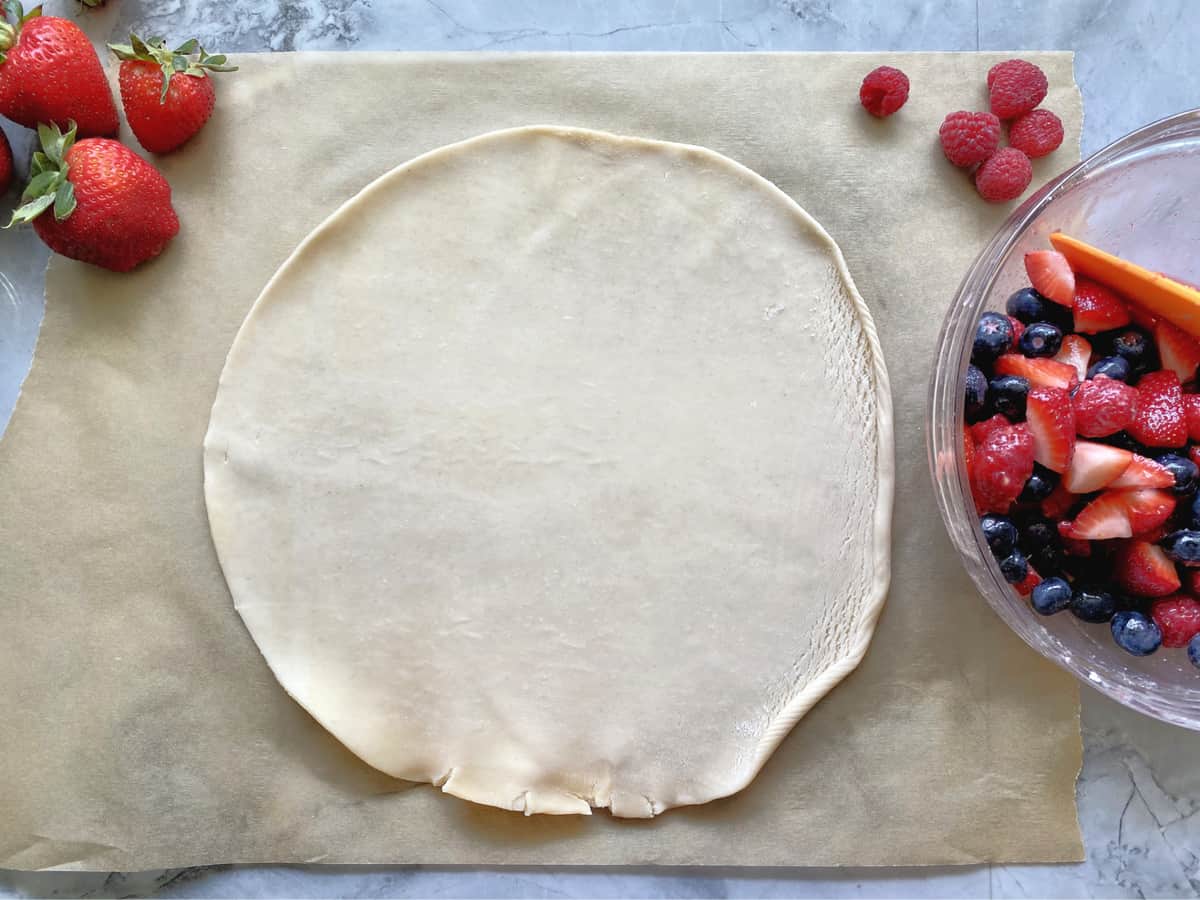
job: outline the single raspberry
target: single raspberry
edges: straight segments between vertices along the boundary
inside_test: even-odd
[[[987,76],[991,111],[1001,119],[1012,119],[1031,111],[1039,105],[1047,94],[1048,84],[1045,74],[1035,65],[1021,59],[1012,59],[997,64],[990,69]]]
[[[877,117],[889,116],[901,108],[907,100],[910,86],[908,77],[900,70],[887,66],[881,66],[869,73],[864,79],[860,88],[859,97],[863,106],[868,112]]]
[[[960,110],[947,115],[939,129],[939,134],[944,155],[955,166],[967,168],[984,162],[998,149],[1000,137],[1000,120],[991,113]]]
[[[1038,108],[1013,121],[1009,130],[1009,145],[1023,152],[1032,159],[1044,157],[1058,148],[1064,139],[1064,131],[1062,123],[1058,116],[1049,110]]]
[[[1163,646],[1170,648],[1183,648],[1200,632],[1200,602],[1181,594],[1155,601],[1150,608],[1151,616],[1163,635]]]
[[[981,196],[989,202],[1003,202],[1012,200],[1020,196],[1032,181],[1032,168],[1029,158],[1019,150],[1009,147],[1000,149],[984,162],[976,174],[976,187]]]

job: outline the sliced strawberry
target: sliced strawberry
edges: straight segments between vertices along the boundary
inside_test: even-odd
[[[1082,382],[1072,396],[1077,434],[1087,437],[1101,437],[1111,435],[1128,427],[1133,422],[1138,396],[1136,390],[1123,382],[1099,374],[1096,378]]]
[[[1127,306],[1132,322],[1147,330],[1152,332],[1159,321],[1158,317],[1143,306],[1135,302],[1127,301]]]
[[[995,430],[999,428],[1008,428],[1012,423],[1008,418],[1001,414],[997,414],[988,419],[976,423],[970,426],[970,433],[973,440],[976,445],[984,443],[989,435]]]
[[[1185,419],[1189,438],[1194,441],[1200,441],[1200,395],[1187,394],[1183,396]]]
[[[1194,463],[1200,466],[1200,446],[1193,445],[1188,447],[1188,458]]]
[[[1033,471],[1034,457],[1033,438],[1028,427],[1023,423],[993,430],[977,449],[974,465],[974,487],[977,506],[986,511],[1005,513],[1017,498]]]
[[[1071,334],[1063,337],[1060,351],[1052,358],[1055,361],[1070,365],[1075,368],[1079,383],[1085,382],[1092,351],[1092,347],[1086,339],[1080,335]]]
[[[1179,379],[1173,371],[1162,370],[1144,374],[1137,386],[1138,400],[1134,419],[1127,431],[1134,439],[1147,446],[1154,447],[1181,447],[1187,442],[1188,434],[1185,411]]]
[[[1125,500],[1128,511],[1130,524],[1133,534],[1142,534],[1157,528],[1165,523],[1174,511],[1177,502],[1175,496],[1170,492],[1154,489],[1137,489],[1115,492]]]
[[[1131,321],[1128,309],[1122,300],[1112,291],[1096,282],[1081,277],[1077,281],[1075,288],[1074,323],[1076,331],[1091,334],[1106,331],[1127,325]]]
[[[963,444],[965,468],[969,479],[973,476],[974,461],[975,453],[975,443],[971,434],[970,429],[964,426],[963,431]]]
[[[1119,549],[1116,555],[1114,575],[1116,581],[1126,592],[1143,597],[1162,597],[1178,592],[1180,581],[1174,565],[1161,548],[1149,542],[1131,541]]]
[[[1102,444],[1078,440],[1076,444],[1072,462],[1062,481],[1062,485],[1073,494],[1085,494],[1102,489],[1121,476],[1132,461],[1133,455],[1130,451]]]
[[[1119,476],[1107,485],[1110,489],[1171,488],[1175,483],[1174,475],[1165,467],[1154,460],[1134,453],[1130,462]]]
[[[1027,575],[1022,581],[1012,586],[1020,596],[1028,596],[1033,590],[1042,580],[1040,576],[1032,566],[1029,566]]]
[[[1104,540],[1132,537],[1133,531],[1129,518],[1129,510],[1122,492],[1113,491],[1102,494],[1083,508],[1072,522],[1060,522],[1058,527],[1061,537],[1072,539],[1093,540]]]
[[[1166,524],[1162,524],[1145,531],[1134,533],[1132,540],[1150,543],[1158,543],[1169,533]]]
[[[1068,516],[1071,511],[1080,500],[1078,496],[1070,491],[1064,482],[1060,482],[1046,499],[1042,501],[1041,507],[1042,513],[1050,520],[1061,520]],[[1081,442],[1077,442],[1077,451],[1073,461],[1078,460],[1078,447]]]
[[[1181,383],[1195,381],[1197,368],[1200,364],[1200,343],[1185,332],[1166,320],[1160,320],[1154,328],[1154,338],[1157,343],[1163,369],[1171,370],[1177,375]]]
[[[1077,373],[1073,366],[1047,358],[1026,358],[1022,354],[1002,354],[995,363],[995,373],[1002,375],[1017,375],[1026,378],[1033,385],[1070,390],[1078,383]]]
[[[1032,285],[1042,296],[1068,308],[1073,306],[1076,289],[1076,278],[1065,256],[1057,251],[1051,250],[1042,250],[1026,253],[1024,260],[1026,270]]]
[[[1037,386],[1028,393],[1026,419],[1033,437],[1035,461],[1060,474],[1067,469],[1070,463],[1075,443],[1075,429],[1074,414],[1070,395],[1063,389]]]
[[[1170,648],[1184,648],[1200,631],[1200,601],[1184,595],[1175,595],[1155,601],[1150,605],[1150,615],[1162,633],[1162,646]]]

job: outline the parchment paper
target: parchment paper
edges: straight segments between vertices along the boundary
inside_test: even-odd
[[[288,54],[238,57],[241,72],[221,79],[217,112],[197,141],[162,161],[184,228],[164,257],[131,275],[116,275],[56,257],[48,272],[46,317],[35,362],[0,450],[0,866],[15,868],[142,869],[237,861],[346,863],[860,865],[1082,859],[1072,792],[1081,757],[1076,683],[1021,644],[975,594],[950,547],[934,505],[924,456],[925,394],[935,336],[960,275],[1008,210],[986,205],[940,157],[935,131],[946,111],[984,105],[983,79],[996,54],[515,55]],[[201,445],[224,356],[247,309],[276,267],[311,228],[371,179],[418,153],[485,131],[532,123],[575,125],[709,146],[761,172],[800,202],[839,242],[880,329],[895,394],[897,472],[892,594],[864,664],[800,723],[749,789],[732,798],[640,822],[597,816],[524,818],[387,778],[361,763],[311,720],[276,684],[233,609],[209,540],[201,487]],[[1035,166],[1039,182],[1077,159],[1081,108],[1068,54],[1027,53],[1050,77],[1048,105],[1064,118],[1065,148]],[[857,85],[867,70],[886,62],[902,66],[913,81],[909,104],[889,121],[874,120],[857,107]]]

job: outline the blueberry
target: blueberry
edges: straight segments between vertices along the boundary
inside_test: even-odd
[[[1047,308],[1052,304],[1032,287],[1025,287],[1012,294],[1006,302],[1006,313],[1025,324],[1045,320]]]
[[[1010,421],[1017,422],[1024,421],[1026,413],[1026,403],[1030,386],[1029,380],[1021,376],[1005,375],[992,379],[989,385],[989,399],[991,407],[996,412],[1004,414]]]
[[[1051,545],[1029,554],[1028,559],[1035,570],[1041,575],[1046,577],[1053,576],[1063,576],[1066,572],[1066,558],[1061,547]]]
[[[983,417],[986,407],[988,383],[986,376],[979,368],[973,365],[968,365],[965,382],[965,413],[968,420],[973,422]]]
[[[1084,584],[1099,584],[1108,583],[1111,578],[1111,560],[1106,556],[1096,553],[1094,548],[1093,556],[1088,557],[1065,555],[1062,560],[1062,568],[1074,579]]]
[[[1187,522],[1194,528],[1200,529],[1200,494],[1197,494],[1190,507],[1190,517]]]
[[[1019,546],[1028,554],[1032,554],[1050,546],[1058,546],[1059,536],[1055,525],[1043,516],[1033,515],[1018,522],[1019,538]],[[1035,477],[1039,466],[1035,462]]]
[[[1162,541],[1162,545],[1167,555],[1173,560],[1188,566],[1200,566],[1200,531],[1188,529],[1183,529],[1167,535]]]
[[[1002,575],[1011,584],[1020,584],[1028,575],[1029,567],[1027,559],[1021,551],[1015,549],[1010,555],[1000,561],[999,565]]]
[[[1105,357],[1099,360],[1090,367],[1087,372],[1087,378],[1092,379],[1099,375],[1104,375],[1117,381],[1128,382],[1131,375],[1131,368],[1129,362],[1123,357],[1114,355]]]
[[[1059,478],[1057,474],[1035,462],[1033,473],[1027,481],[1018,499],[1021,502],[1035,503],[1047,498],[1058,484]],[[1045,526],[1053,531],[1052,526],[1045,522]],[[1027,551],[1032,549],[1026,546]],[[1054,532],[1055,538],[1058,533]]]
[[[1003,559],[1013,553],[1016,548],[1018,540],[1018,531],[1015,525],[1009,518],[999,515],[990,514],[982,517],[980,521],[980,527],[993,554],[997,560]]]
[[[993,312],[986,312],[980,318],[975,334],[971,358],[971,362],[979,366],[987,367],[999,356],[1010,349],[1013,341],[1013,331],[1012,324],[1004,314]]]
[[[1147,336],[1139,330],[1130,328],[1123,331],[1116,335],[1112,341],[1112,349],[1114,354],[1127,360],[1133,372],[1143,372],[1154,366],[1154,348]]]
[[[1027,357],[1051,357],[1058,353],[1062,343],[1063,332],[1056,326],[1045,322],[1037,322],[1025,328],[1019,340],[1018,345],[1021,353]]]
[[[1085,622],[1102,623],[1109,621],[1113,616],[1116,608],[1115,598],[1109,593],[1096,587],[1076,587],[1071,600],[1070,609],[1074,615]]]
[[[1034,610],[1040,614],[1046,616],[1058,613],[1068,608],[1071,604],[1073,593],[1071,586],[1065,579],[1058,577],[1050,577],[1042,581],[1034,587],[1031,596],[1031,603]]]
[[[1157,651],[1162,643],[1162,635],[1160,629],[1152,620],[1142,613],[1134,611],[1121,611],[1114,615],[1111,622],[1111,629],[1115,642],[1123,649],[1135,656],[1148,656]]]
[[[1188,658],[1195,667],[1200,668],[1200,635],[1195,635],[1188,644],[1187,652]]]
[[[1175,478],[1174,494],[1188,494],[1195,490],[1197,479],[1200,469],[1188,458],[1172,453],[1167,453],[1157,457],[1158,463],[1167,468]]]

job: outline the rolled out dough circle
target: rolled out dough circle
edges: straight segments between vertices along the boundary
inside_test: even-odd
[[[236,607],[281,685],[347,747],[377,769],[477,802],[530,813],[588,813],[593,806],[635,818],[732,794],[747,785],[791,726],[863,658],[886,592],[893,474],[890,395],[874,327],[837,247],[821,227],[776,187],[744,167],[707,149],[568,128],[530,127],[487,134],[419,157],[376,180],[315,230],[271,278],[229,351],[204,444],[205,490],[212,535]]]

